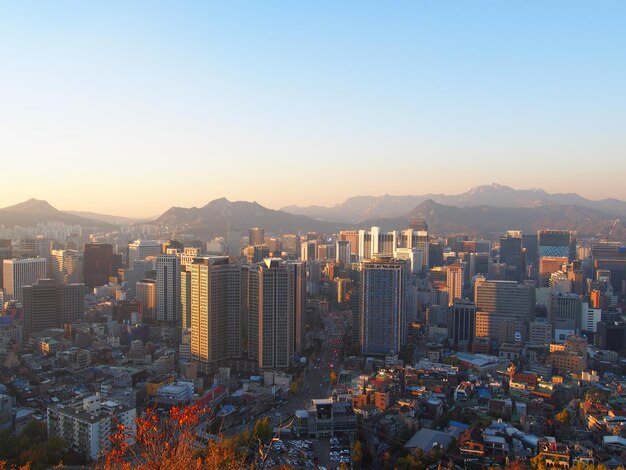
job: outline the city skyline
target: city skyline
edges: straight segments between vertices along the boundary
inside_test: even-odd
[[[622,21],[625,5],[613,1],[591,6],[583,2],[526,2],[522,5],[401,3],[383,6],[375,3],[295,5],[287,3],[200,4],[188,1],[177,7],[154,3],[96,5],[69,2],[30,9],[19,4],[0,5],[0,52],[5,60],[0,82],[0,150],[7,175],[28,169],[28,182],[12,185],[11,196],[3,195],[2,208],[33,197],[47,200],[59,208],[147,218],[172,206],[197,207],[217,198],[254,201],[276,209],[285,205],[336,204],[353,195],[456,193],[493,181],[518,188],[539,187],[551,192],[575,192],[592,199],[626,198],[623,126],[626,116],[626,97],[622,91],[626,68],[620,58],[626,42]],[[207,184],[192,191],[173,190],[189,179],[206,175]],[[308,190],[305,181],[319,181],[334,191]],[[281,179],[270,191],[262,189],[267,178]],[[105,184],[96,181],[104,174],[110,175]]]

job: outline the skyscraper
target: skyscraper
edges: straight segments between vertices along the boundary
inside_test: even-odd
[[[350,240],[337,240],[336,245],[336,261],[343,263],[345,265],[350,265],[352,257],[352,248]]]
[[[87,287],[92,288],[104,285],[108,283],[109,277],[113,274],[112,267],[112,245],[101,243],[89,243],[84,246],[83,268],[84,276],[84,282]]]
[[[56,284],[53,279],[40,279],[35,284],[24,286],[23,291],[24,321],[24,329],[26,333],[62,326],[63,324],[79,321],[84,310],[84,284]]]
[[[406,314],[405,285],[409,270],[407,261],[382,258],[363,263],[361,270],[360,295],[360,338],[362,354],[388,354],[392,351],[399,352],[406,340]]]
[[[251,266],[249,274],[249,318],[248,327],[249,349],[249,357],[258,361],[259,369],[288,368],[296,350],[297,318],[298,293],[302,288],[302,281],[296,277],[303,275],[302,265],[290,264],[279,258],[267,258],[263,262]]]
[[[52,249],[50,253],[50,277],[58,283],[78,283],[81,281],[82,273],[82,263],[78,251],[66,249],[62,250],[56,250]]]
[[[180,308],[180,261],[178,256],[170,254],[162,254],[157,256],[156,260],[157,282],[157,321],[161,323],[173,324],[177,322]]]
[[[567,257],[569,261],[573,261],[576,257],[576,232],[565,230],[538,230],[538,243],[539,257],[547,256],[552,257]]]
[[[150,256],[156,256],[162,253],[162,245],[154,240],[137,240],[128,244],[128,260],[127,265],[132,267],[135,260],[143,260]]]
[[[458,300],[454,302],[452,310],[452,328],[451,335],[453,344],[455,348],[463,350],[468,350],[474,338],[475,333],[476,315],[476,307],[473,302],[466,300]]]
[[[156,281],[152,279],[144,279],[136,283],[136,298],[140,304],[140,311],[142,323],[153,324],[156,320],[157,289]]]
[[[463,298],[463,289],[465,274],[465,269],[464,264],[458,263],[446,267],[446,284],[448,288],[449,300],[449,305],[453,304],[455,300]]]
[[[6,296],[17,301],[22,302],[23,298],[22,293],[23,286],[35,284],[39,279],[43,279],[47,277],[47,266],[45,258],[27,258],[23,259],[19,259],[3,260],[3,286]]]
[[[507,280],[514,280],[518,282],[522,281],[524,277],[524,268],[522,264],[522,233],[518,231],[508,231],[505,235],[500,238],[500,262],[507,264]]]
[[[207,256],[196,258],[192,264],[187,266],[188,272],[181,275],[185,275],[190,284],[187,290],[189,296],[185,300],[185,304],[189,304],[189,310],[191,334],[191,358],[198,362],[198,369],[204,372],[214,371],[224,359],[241,358],[243,347],[243,323],[245,297],[242,292],[243,270],[240,264],[229,264],[229,256]],[[183,306],[183,312],[187,307]]]
[[[532,285],[521,284],[511,281],[483,281],[476,283],[475,292],[475,301],[477,310],[483,312],[493,312],[507,316],[521,319],[522,322],[534,319],[535,299],[535,289]]]
[[[265,232],[263,228],[256,227],[249,229],[249,245],[264,245],[265,241]]]

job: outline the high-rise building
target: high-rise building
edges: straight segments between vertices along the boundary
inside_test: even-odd
[[[22,293],[23,286],[35,284],[39,279],[43,279],[47,277],[47,264],[45,258],[26,258],[22,259],[17,259],[3,260],[3,286],[5,294],[8,298],[22,302],[23,298]]]
[[[350,240],[337,240],[336,245],[336,261],[340,262],[345,265],[350,265],[352,258],[352,246]]]
[[[614,292],[626,293],[626,247],[623,243],[606,242],[602,243],[596,243],[591,246],[591,256],[594,279],[599,271],[607,271],[610,273],[609,280]]]
[[[3,269],[1,269],[3,260],[12,259],[13,253],[12,243],[10,239],[0,239],[0,287],[4,286],[3,281]]]
[[[476,307],[473,302],[466,300],[456,300],[452,308],[452,327],[451,336],[454,347],[458,349],[468,351],[475,336],[476,324]]]
[[[486,312],[493,312],[511,317],[519,318],[523,322],[529,321],[534,319],[535,302],[535,289],[532,285],[521,284],[511,281],[483,281],[476,283],[475,290],[475,300],[477,311]]]
[[[317,252],[318,240],[313,240],[309,241],[301,242],[300,249],[301,253],[300,254],[300,259],[303,261],[311,261],[316,260]]]
[[[553,326],[553,328],[558,320],[571,320],[574,324],[576,329],[580,331],[582,316],[582,299],[579,295],[570,293],[564,293],[553,294],[551,293],[549,297],[548,314],[548,319]]]
[[[257,227],[249,229],[249,245],[265,245],[265,230],[262,228]]]
[[[239,258],[242,254],[242,241],[241,230],[230,229],[227,231],[226,242],[226,255]]]
[[[157,284],[155,280],[151,279],[144,279],[136,283],[136,298],[140,305],[140,314],[142,323],[152,324],[156,323],[157,288]]]
[[[170,254],[162,254],[157,256],[156,260],[157,302],[157,322],[162,322],[172,324],[177,323],[180,306],[180,261],[178,256]]]
[[[601,320],[601,309],[597,308],[590,308],[588,302],[583,302],[581,309],[581,330],[585,332],[589,332],[596,333],[598,324]]]
[[[407,261],[388,258],[381,258],[362,263],[360,286],[360,338],[362,354],[388,354],[393,351],[398,353],[406,340],[406,310],[405,287],[409,270]]]
[[[499,343],[512,342],[523,336],[524,328],[524,322],[523,318],[500,313],[487,311],[476,311],[476,337],[488,337],[495,340]]]
[[[71,323],[79,320],[84,310],[84,284],[56,284],[53,279],[40,279],[35,284],[23,286],[24,329],[25,333],[59,327],[66,323]]]
[[[455,300],[463,298],[463,290],[465,274],[465,268],[464,264],[458,263],[446,267],[446,284],[448,288],[449,300],[449,305],[453,304]]]
[[[538,250],[539,257],[549,256],[550,257],[566,257],[569,261],[573,261],[576,257],[576,232],[565,230],[538,230]]]
[[[128,244],[128,259],[127,266],[133,266],[134,261],[139,260],[143,260],[150,256],[156,256],[162,253],[162,245],[154,240],[137,240]]]
[[[84,246],[83,268],[84,276],[84,282],[87,287],[92,288],[107,284],[110,276],[114,273],[112,265],[113,252],[111,244],[99,243],[89,243]]]
[[[429,265],[429,235],[427,230],[417,230],[413,228],[401,231],[399,235],[398,246],[401,248],[417,249],[421,252],[422,260],[422,267],[419,271],[426,270]],[[416,226],[423,226],[426,224],[418,224]]]
[[[351,244],[351,254],[355,257],[357,257],[359,253],[359,231],[353,230],[344,230],[340,231],[338,239],[344,241],[349,241]]]
[[[522,232],[518,231],[508,231],[505,235],[500,238],[500,262],[506,263],[507,267],[507,280],[514,280],[518,282],[522,281],[524,277],[524,267],[522,263]]]
[[[395,250],[398,246],[398,235],[396,231],[388,232],[382,232],[380,227],[373,226],[369,231],[365,230],[359,230],[359,240],[358,244],[359,248],[359,260],[366,260],[373,259],[380,256],[393,256]]]
[[[281,237],[281,241],[282,249],[287,255],[294,256],[298,255],[300,248],[300,242],[298,234],[282,234]]]
[[[62,250],[56,250],[52,249],[50,253],[50,277],[58,283],[77,283],[81,282],[82,274],[82,263],[78,251],[66,249]]]
[[[305,301],[298,302],[298,293],[302,288],[302,281],[296,277],[303,275],[302,265],[294,266],[279,258],[267,258],[263,262],[251,266],[249,274],[249,318],[248,327],[249,349],[249,358],[257,360],[260,369],[288,368],[290,365],[296,349],[297,313],[298,304]]]
[[[193,263],[194,258],[200,256],[200,249],[196,247],[185,247],[183,251],[180,255],[180,261],[181,267],[189,265]]]
[[[187,266],[188,273],[181,273],[191,285],[186,289],[184,311],[188,308],[189,312],[191,333],[191,358],[198,362],[198,369],[204,372],[214,371],[221,361],[231,358],[241,358],[243,348],[243,317],[245,311],[243,285],[243,270],[240,264],[230,264],[228,256],[208,256],[196,258],[192,264]]]
[[[564,265],[567,265],[568,261],[567,257],[563,257],[541,256],[539,263],[539,287],[548,287],[551,274],[562,270]]]

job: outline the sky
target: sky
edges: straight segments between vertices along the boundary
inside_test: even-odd
[[[172,206],[201,206],[216,198],[256,201],[272,209],[294,204],[334,205],[353,195],[459,193],[481,184],[499,183],[521,189],[542,188],[550,192],[575,192],[593,199],[626,196],[626,1],[413,1],[373,2],[190,1],[20,2],[0,0],[0,156],[3,190],[0,194],[0,208],[35,197],[60,208],[138,217],[157,215]]]

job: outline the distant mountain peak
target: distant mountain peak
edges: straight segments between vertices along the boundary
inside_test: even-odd
[[[16,211],[26,213],[36,213],[55,212],[59,211],[46,201],[32,198],[21,203],[5,208],[5,210],[10,211]]]

